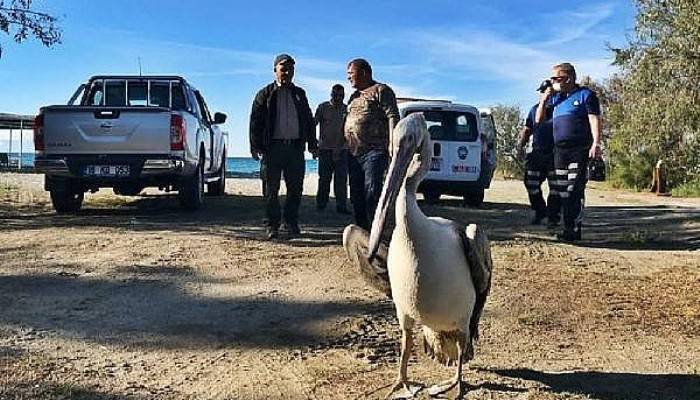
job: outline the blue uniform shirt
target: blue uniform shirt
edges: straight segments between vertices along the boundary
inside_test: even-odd
[[[546,113],[545,120],[538,124],[535,122],[538,105],[536,104],[530,111],[525,122],[525,126],[533,132],[532,137],[532,146],[533,150],[549,153],[553,151],[554,142],[553,139],[552,106],[546,106],[545,111]]]
[[[554,107],[553,114],[553,129],[554,143],[559,147],[569,147],[588,146],[592,145],[593,139],[588,118],[588,114],[600,115],[600,107],[597,95],[591,90],[586,87],[578,87],[573,92],[566,94],[559,92],[554,94],[550,100],[550,104]]]

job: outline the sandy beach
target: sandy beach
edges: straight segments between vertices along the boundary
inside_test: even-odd
[[[39,175],[2,173],[0,177],[0,399],[381,399],[396,375],[399,332],[391,302],[365,284],[343,253],[340,234],[351,217],[314,210],[315,176],[307,176],[301,214],[302,238],[266,242],[262,226],[263,206],[258,179],[228,179],[224,198],[207,198],[205,208],[195,213],[181,213],[176,197],[149,190],[141,197],[119,197],[106,190],[87,195],[83,210],[75,215],[55,215]],[[526,194],[521,182],[496,180],[481,208],[465,208],[457,198],[446,198],[436,205],[420,204],[425,213],[482,225],[491,237],[495,267],[492,293],[487,303],[475,358],[464,371],[470,399],[700,399],[700,201],[612,190],[595,183],[587,193],[587,220],[584,240],[576,245],[558,243],[546,228],[530,226]],[[410,378],[428,385],[451,377],[453,370],[436,364],[418,350],[408,367]]]

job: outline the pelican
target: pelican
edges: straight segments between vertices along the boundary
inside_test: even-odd
[[[422,325],[425,352],[438,362],[448,365],[456,365],[456,373],[453,379],[427,389],[431,396],[439,396],[458,386],[460,399],[465,393],[462,377],[462,364],[474,357],[473,343],[478,337],[478,324],[490,288],[492,263],[488,239],[483,231],[473,224],[464,228],[451,220],[425,216],[418,206],[416,198],[417,187],[429,170],[432,150],[424,116],[420,113],[413,113],[401,120],[393,131],[393,143],[399,143],[394,151],[369,236],[366,255],[367,259],[361,267],[367,269],[369,263],[380,277],[382,271],[372,264],[377,255],[386,252],[386,264],[391,292],[402,334],[399,377],[386,398],[411,398],[420,390],[420,386],[410,384],[407,377],[407,365],[413,346],[413,329],[417,323]],[[391,203],[395,203],[395,226],[387,251],[380,240]],[[350,237],[362,229],[351,225],[344,231],[344,243],[351,242]]]

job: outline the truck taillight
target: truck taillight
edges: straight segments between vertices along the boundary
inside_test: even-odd
[[[45,151],[44,134],[44,114],[40,114],[35,117],[34,124],[34,146],[36,152],[41,152]]]
[[[170,146],[171,150],[184,150],[185,146],[186,126],[186,122],[182,116],[178,115],[171,115],[170,134]]]

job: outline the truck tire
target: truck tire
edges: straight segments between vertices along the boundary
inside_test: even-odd
[[[223,155],[223,159],[220,170],[217,174],[219,178],[218,180],[207,184],[207,191],[209,195],[214,196],[221,196],[225,195],[226,175],[226,152],[224,151]]]
[[[124,185],[115,186],[113,189],[114,193],[118,195],[131,196],[138,196],[144,188],[137,184],[122,184]]]
[[[57,190],[51,190],[50,193],[52,204],[58,214],[74,213],[80,210],[84,197],[84,192],[76,192],[65,189],[59,189]]]
[[[434,190],[427,190],[423,192],[424,199],[427,204],[436,204],[439,202],[441,195],[442,194],[438,191]]]
[[[477,191],[466,194],[463,197],[465,205],[472,207],[478,207],[482,204],[484,199],[485,193],[484,189],[482,189]]]
[[[187,210],[192,211],[199,209],[203,205],[204,199],[204,185],[203,162],[200,160],[192,177],[185,178],[183,181],[178,194],[179,194],[180,203],[183,208]]]

